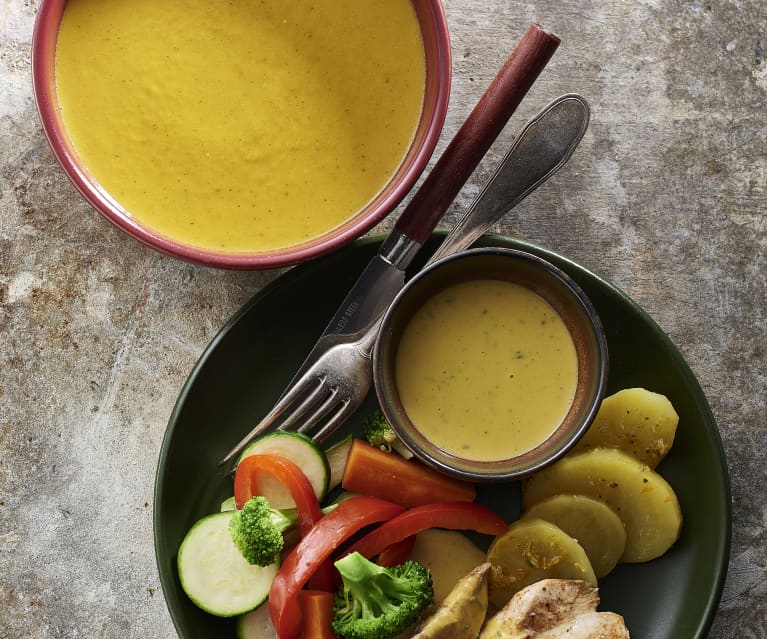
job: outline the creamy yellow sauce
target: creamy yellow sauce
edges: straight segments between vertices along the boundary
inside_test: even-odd
[[[549,303],[531,290],[511,282],[496,280],[477,280],[451,286],[432,297],[418,310],[405,328],[396,356],[395,373],[398,391],[409,418],[426,437],[447,453],[479,461],[495,461],[512,457],[531,449],[546,440],[566,416],[574,397],[577,381],[577,356],[573,340],[561,317]]]
[[[353,217],[386,183],[403,159],[420,117],[425,79],[424,51],[416,14],[409,0],[366,1],[350,0],[242,0],[226,2],[194,0],[68,0],[62,21],[56,52],[56,80],[63,121],[77,153],[97,182],[140,223],[157,233],[193,246],[225,252],[266,251],[295,245],[320,236]]]

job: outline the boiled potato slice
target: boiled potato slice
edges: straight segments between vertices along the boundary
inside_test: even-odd
[[[677,497],[668,483],[652,469],[617,449],[602,448],[568,456],[539,472],[528,480],[524,489],[524,503],[526,510],[554,494],[580,494],[601,500],[613,509],[623,522],[626,532],[626,546],[620,561],[631,563],[648,561],[665,553],[677,539],[681,530],[682,516]]]
[[[516,592],[537,581],[548,578],[580,579],[596,587],[597,580],[586,554],[578,542],[552,523],[537,518],[524,518],[511,525],[508,531],[495,539],[488,550],[487,559],[492,565],[489,581],[489,601],[497,608],[502,608]]]
[[[679,418],[670,401],[663,395],[641,388],[631,388],[622,390],[604,399],[592,424],[573,450],[577,452],[602,447],[620,449],[652,468],[656,467],[670,449],[673,443]]]
[[[434,604],[440,604],[461,578],[468,574],[472,570],[486,561],[485,553],[476,546],[464,535],[457,531],[430,529],[417,534],[415,545],[409,558],[419,562],[429,570],[432,576],[434,591]]]
[[[533,517],[545,520],[556,525],[573,538],[583,547],[598,579],[610,573],[624,552],[626,543],[626,534],[622,521],[614,511],[602,501],[581,495],[554,495],[534,505],[525,513],[525,517]]]

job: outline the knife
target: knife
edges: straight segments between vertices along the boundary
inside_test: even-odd
[[[359,277],[286,388],[290,388],[317,360],[326,350],[339,343],[353,340],[371,328],[404,285],[406,269],[501,131],[558,47],[561,40],[538,24],[532,24],[529,28],[411,200],[375,255]]]

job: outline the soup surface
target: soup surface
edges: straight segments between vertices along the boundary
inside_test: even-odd
[[[69,0],[63,16],[56,52],[56,83],[63,121],[79,157],[102,187],[144,227],[192,246],[223,252],[265,251],[295,245],[324,234],[351,218],[382,188],[403,159],[420,117],[425,79],[424,53],[417,17],[409,0],[366,2],[347,0],[213,2],[200,0]]]
[[[449,287],[432,297],[418,310],[405,328],[396,356],[395,372],[397,387],[404,407],[410,419],[429,440],[450,454],[480,461],[495,461],[509,458],[534,448],[552,434],[566,415],[574,397],[577,383],[577,354],[572,338],[561,317],[546,300],[523,286],[500,280],[476,280]]]

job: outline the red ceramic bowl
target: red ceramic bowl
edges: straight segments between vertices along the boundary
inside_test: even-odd
[[[43,0],[37,18],[33,37],[32,56],[34,93],[43,128],[56,157],[71,181],[90,204],[111,222],[134,238],[168,255],[199,264],[223,268],[264,269],[288,266],[325,254],[349,242],[368,230],[392,211],[413,186],[429,159],[439,138],[446,115],[451,79],[451,58],[448,27],[440,0],[412,0],[420,23],[426,58],[426,83],[421,116],[414,138],[404,159],[389,181],[367,206],[341,226],[308,242],[276,251],[247,254],[209,251],[177,242],[171,237],[162,236],[135,219],[96,182],[81,161],[66,132],[60,112],[55,83],[55,54],[58,31],[66,0]]]

